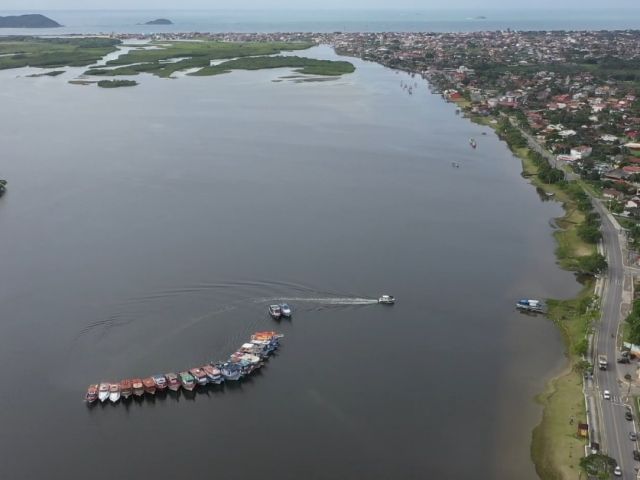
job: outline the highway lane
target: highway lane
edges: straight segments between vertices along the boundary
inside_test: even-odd
[[[601,436],[603,450],[618,462],[623,471],[623,478],[636,478],[638,463],[633,460],[633,450],[637,448],[637,442],[632,442],[629,438],[629,432],[635,431],[635,423],[625,419],[625,404],[631,401],[627,396],[627,389],[621,385],[617,361],[619,354],[616,342],[622,315],[621,311],[624,275],[625,274],[619,234],[609,217],[604,206],[595,198],[593,202],[602,219],[603,242],[608,263],[605,288],[602,299],[602,318],[597,326],[595,355],[606,354],[609,361],[608,369],[603,371],[597,369],[594,376],[598,391],[599,419]],[[609,390],[612,396],[612,400],[604,400],[602,394],[604,390]]]
[[[631,441],[628,434],[632,431],[637,432],[635,418],[632,422],[625,419],[625,411],[632,400],[627,389],[620,380],[624,376],[616,360],[619,355],[617,346],[618,332],[623,319],[621,310],[625,275],[631,272],[625,269],[619,232],[603,204],[597,199],[592,197],[592,201],[602,220],[602,240],[608,264],[603,295],[601,301],[602,320],[596,326],[594,355],[605,354],[609,362],[608,369],[603,371],[596,369],[594,379],[596,388],[595,399],[597,414],[597,426],[591,426],[598,431],[602,450],[617,461],[623,472],[622,478],[639,478],[640,463],[633,460],[633,449],[639,450],[637,441]],[[514,118],[510,117],[511,124],[518,128],[527,141],[530,148],[544,156],[552,167],[562,169],[556,157],[541,146],[532,135],[520,128]],[[578,175],[565,171],[565,177],[569,180],[577,179]],[[611,400],[604,400],[603,395],[604,390],[611,391]]]

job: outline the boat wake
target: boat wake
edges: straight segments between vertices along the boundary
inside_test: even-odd
[[[165,337],[170,334],[175,336],[195,326],[224,316],[229,321],[242,317],[247,323],[247,328],[256,328],[265,318],[263,304],[289,302],[298,310],[315,311],[323,309],[376,304],[378,300],[344,292],[328,291],[312,286],[283,281],[254,279],[196,283],[147,292],[124,299],[110,306],[111,311],[105,312],[104,316],[87,323],[79,329],[73,339],[74,344],[90,336],[93,341],[102,339],[115,330],[129,329],[136,325],[152,328],[157,328],[164,332]],[[229,341],[237,341],[235,337]],[[175,311],[173,315],[166,314]]]
[[[377,299],[365,298],[341,297],[320,298],[308,297],[278,297],[276,298],[268,298],[254,299],[255,303],[261,303],[281,301],[290,302],[306,302],[329,306],[368,305],[379,303]]]

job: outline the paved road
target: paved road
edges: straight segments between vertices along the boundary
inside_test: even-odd
[[[634,461],[632,453],[637,447],[637,442],[632,442],[629,438],[629,432],[636,431],[634,422],[627,421],[624,416],[626,406],[630,401],[627,388],[619,380],[623,375],[619,371],[616,361],[619,355],[616,343],[622,315],[621,311],[623,288],[625,273],[619,233],[603,205],[595,198],[593,202],[602,219],[603,242],[608,264],[602,301],[602,318],[597,329],[595,341],[595,355],[606,354],[609,360],[609,369],[604,371],[595,370],[595,382],[598,399],[596,403],[599,411],[599,430],[603,449],[608,455],[617,460],[623,471],[623,478],[636,478],[638,463]],[[612,400],[604,400],[602,394],[604,390],[609,390],[612,396]]]
[[[607,258],[608,265],[601,302],[602,317],[595,334],[594,357],[601,354],[607,355],[609,362],[608,369],[603,371],[596,369],[593,381],[587,381],[585,389],[588,408],[597,410],[589,413],[592,431],[601,445],[602,450],[617,461],[623,472],[622,478],[639,478],[640,463],[633,460],[633,449],[639,450],[638,443],[630,440],[629,435],[631,431],[636,432],[635,421],[626,420],[624,414],[632,400],[629,396],[628,386],[620,381],[629,370],[616,363],[619,351],[616,343],[622,316],[621,308],[623,300],[624,282],[632,281],[630,275],[633,271],[624,265],[621,235],[606,209],[598,199],[592,198],[594,206],[602,218],[602,228],[604,252]],[[554,155],[544,149],[533,136],[521,129],[512,117],[510,122],[524,135],[531,149],[543,155],[554,168],[562,168]],[[604,400],[603,395],[604,390],[610,390],[612,400]],[[569,180],[577,179],[577,175],[567,172],[565,177]]]

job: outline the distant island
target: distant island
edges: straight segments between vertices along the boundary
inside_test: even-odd
[[[63,26],[55,21],[41,14],[26,14],[24,15],[10,16],[0,17],[0,28],[55,28]]]
[[[159,18],[159,19],[152,20],[145,23],[145,25],[172,25],[173,23],[171,20],[163,18]]]

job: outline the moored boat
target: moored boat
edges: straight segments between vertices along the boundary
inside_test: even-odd
[[[114,383],[110,385],[109,396],[109,400],[113,403],[115,403],[119,401],[121,396],[120,385],[119,383]]]
[[[85,397],[85,401],[89,404],[93,404],[98,398],[98,391],[99,387],[97,384],[93,384],[88,387]]]
[[[151,377],[147,377],[142,380],[144,392],[154,395],[156,391],[156,385],[154,379]]]
[[[520,299],[516,304],[516,308],[520,310],[532,312],[542,313],[544,310],[544,304],[540,300],[532,299]]]
[[[166,374],[165,375],[169,389],[175,392],[179,390],[181,386],[180,382],[177,375],[176,374],[171,372]]]
[[[121,396],[124,399],[128,399],[133,393],[133,388],[132,381],[129,379],[125,379],[120,382],[120,386]]]
[[[196,384],[196,381],[194,377],[189,373],[185,371],[186,372],[180,372],[178,376],[178,378],[182,387],[189,391],[191,391],[195,388]]]
[[[144,386],[141,379],[137,378],[133,379],[132,380],[133,394],[139,397],[143,395],[144,393]]]
[[[220,369],[223,376],[226,381],[236,381],[240,379],[243,373],[241,366],[235,363],[231,362],[226,362],[222,364]]]
[[[196,367],[189,370],[189,372],[195,379],[199,386],[200,385],[206,385],[208,382],[208,378],[206,372],[201,368]]]
[[[99,388],[98,397],[101,402],[102,402],[106,401],[109,397],[110,389],[110,383],[106,383],[102,382],[104,383],[100,383]]]
[[[168,386],[167,381],[164,375],[158,374],[157,375],[153,375],[153,379],[155,384],[158,391],[164,391],[167,387]]]
[[[200,368],[205,372],[210,383],[221,384],[224,379],[219,369],[211,365],[205,365]]]

